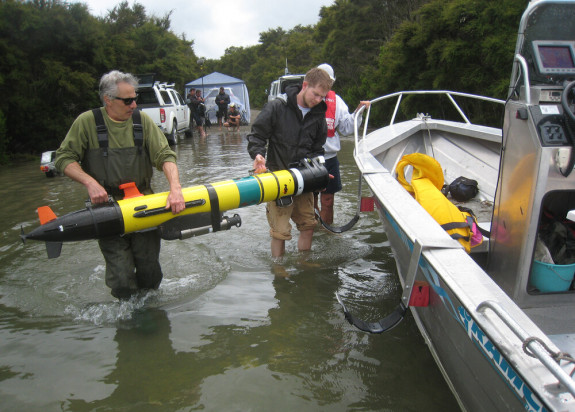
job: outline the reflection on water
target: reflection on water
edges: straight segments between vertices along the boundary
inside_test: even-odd
[[[104,282],[104,261],[94,240],[65,244],[60,259],[47,260],[43,243],[29,241],[24,246],[19,239],[21,226],[26,232],[37,225],[35,207],[49,204],[58,215],[82,208],[86,193],[82,187],[66,178],[46,179],[35,162],[0,170],[1,228],[0,253],[0,392],[3,410],[49,411],[86,411],[119,410],[130,411],[211,410],[264,411],[273,410],[346,410],[441,411],[458,409],[410,316],[402,324],[386,335],[368,335],[347,325],[334,294],[338,292],[353,311],[363,318],[376,320],[394,308],[400,296],[395,265],[375,213],[365,213],[353,230],[336,236],[320,228],[315,234],[312,252],[297,253],[297,236],[286,244],[286,256],[279,265],[270,256],[268,228],[263,205],[226,212],[242,216],[242,227],[180,241],[163,242],[161,260],[165,277],[159,290],[121,303],[112,298]],[[207,139],[183,139],[177,148],[182,185],[187,186],[246,176],[252,165],[246,150],[245,134],[220,133],[213,130]],[[348,221],[355,215],[357,183],[350,141],[344,141],[341,157],[344,191],[336,196],[336,226]],[[154,176],[155,191],[168,190],[164,177]]]

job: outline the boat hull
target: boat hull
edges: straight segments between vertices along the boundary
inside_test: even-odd
[[[414,251],[423,248],[414,281],[426,281],[430,286],[430,305],[409,308],[440,369],[463,410],[476,411],[564,410],[575,403],[560,391],[552,394],[548,389],[557,386],[557,379],[542,362],[527,355],[524,350],[524,338],[520,338],[502,318],[506,316],[513,319],[526,336],[539,336],[551,348],[558,350],[543,332],[475,260],[485,255],[489,249],[489,239],[485,239],[480,252],[472,248],[473,257],[466,252],[400,184],[395,177],[395,167],[403,155],[416,152],[443,157],[442,168],[454,176],[468,176],[464,162],[456,162],[467,154],[484,153],[477,157],[475,170],[482,169],[483,173],[475,171],[485,182],[479,198],[490,210],[496,184],[490,181],[497,178],[497,145],[501,144],[501,133],[489,128],[474,128],[465,123],[418,119],[401,124],[388,126],[369,134],[356,144],[354,156],[359,169],[371,191],[396,261],[399,277],[405,292],[411,285],[407,283],[411,275],[408,270]],[[489,222],[490,212],[484,214]],[[441,148],[449,146],[452,152]]]
[[[408,306],[415,282],[428,282],[431,295],[427,306],[410,307],[419,328],[462,409],[472,411],[495,410],[562,411],[575,410],[575,380],[573,376],[575,345],[575,292],[571,268],[575,251],[570,235],[575,232],[575,80],[575,0],[539,0],[529,2],[519,24],[511,78],[506,101],[471,94],[441,90],[403,91],[376,98],[355,114],[355,162],[372,192],[395,258],[403,290],[401,308]],[[461,203],[451,189],[447,200],[438,191],[461,176],[478,182],[477,204]],[[370,114],[374,104],[385,101],[383,114],[391,114],[389,124],[370,131]],[[459,211],[450,201],[473,211],[477,216],[476,225],[466,226]],[[403,117],[414,108],[427,111],[410,120],[396,121],[396,117]],[[415,158],[424,160],[435,167],[431,170],[405,163]],[[495,124],[497,129],[472,122],[473,118]],[[455,229],[465,248],[449,236]],[[543,261],[549,269],[544,274],[535,271]],[[359,126],[363,110],[367,114],[360,133]],[[500,118],[488,120],[487,113]]]
[[[512,368],[476,321],[470,314],[475,312],[476,307],[468,307],[461,301],[428,260],[421,258],[416,279],[425,281],[430,284],[430,294],[429,307],[410,307],[411,312],[422,335],[443,375],[463,410],[477,411],[544,410],[545,405],[533,392],[518,373]],[[397,267],[401,282],[404,287],[413,244],[383,204],[380,198],[375,203],[396,260]]]

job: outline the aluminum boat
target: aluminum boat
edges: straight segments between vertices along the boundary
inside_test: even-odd
[[[376,323],[356,322],[365,330],[380,332],[390,329],[410,310],[438,365],[463,411],[560,411],[575,410],[575,383],[573,379],[575,347],[575,293],[572,282],[574,270],[570,263],[540,262],[541,235],[552,220],[570,228],[575,216],[575,173],[571,173],[575,162],[575,106],[575,1],[541,0],[529,3],[520,23],[507,101],[452,91],[415,91],[399,92],[373,99],[370,108],[357,112],[354,159],[373,196],[396,261],[403,294],[395,312]],[[462,203],[446,196],[457,207],[464,206],[473,211],[483,232],[483,243],[466,251],[398,180],[398,166],[404,157],[414,153],[425,154],[440,163],[446,186],[461,176],[476,181],[479,191],[473,199]],[[458,119],[440,119],[426,113],[423,107],[403,121],[396,121],[406,101],[413,108],[417,97],[429,103],[433,96],[449,102]],[[484,104],[493,105],[500,113],[500,124],[494,127],[474,123],[470,112]],[[370,115],[378,105],[389,108],[391,121],[379,129],[370,124]],[[414,285],[429,292],[428,302],[413,307]],[[407,181],[416,177],[415,165],[404,169]],[[554,277],[559,270],[567,271],[560,286],[554,283]],[[363,111],[367,111],[365,124],[358,121]]]

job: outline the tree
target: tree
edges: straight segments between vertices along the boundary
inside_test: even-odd
[[[175,82],[180,87],[199,72],[191,42],[177,36],[170,31],[170,12],[163,17],[147,16],[144,7],[136,2],[130,8],[126,0],[113,8],[105,18],[97,18],[89,14],[86,4],[70,4],[57,0],[38,0],[30,2],[8,0],[0,2],[0,51],[4,57],[0,61],[0,90],[4,98],[0,102],[0,161],[4,161],[9,153],[36,153],[57,147],[78,114],[100,104],[98,94],[98,82],[101,75],[109,70],[118,69],[135,73],[154,72],[162,79]]]
[[[415,20],[404,23],[382,50],[379,60],[379,76],[372,85],[381,92],[402,89],[450,89],[499,97],[504,97],[512,61],[518,23],[525,5],[523,0],[480,1],[472,0],[434,0],[420,9]]]
[[[444,89],[505,98],[519,21],[525,6],[525,0],[450,0],[434,0],[422,7],[415,15],[415,19],[402,24],[383,48],[379,58],[377,71],[372,78],[364,78],[365,86],[379,95],[399,90],[430,89]],[[405,104],[406,116],[412,116],[416,109]]]
[[[9,1],[0,4],[0,49],[6,58],[0,62],[1,84],[3,98],[0,107],[6,118],[6,136],[9,142],[0,145],[13,153],[43,150],[61,140],[65,129],[70,123],[77,110],[86,107],[94,102],[94,94],[85,91],[93,90],[95,81],[92,60],[85,51],[92,49],[96,19],[89,14],[86,6],[79,4],[65,6],[56,1],[29,3]]]
[[[260,33],[259,44],[249,47],[229,47],[221,59],[205,61],[201,72],[193,48],[194,42],[171,32],[171,11],[162,16],[149,16],[141,4],[121,1],[103,19],[91,16],[85,4],[70,4],[62,0],[2,0],[0,6],[0,88],[3,98],[0,102],[0,163],[11,153],[32,152],[37,153],[57,146],[78,114],[100,104],[97,91],[100,75],[115,68],[137,74],[153,72],[159,80],[173,82],[181,89],[188,81],[215,70],[244,80],[248,86],[252,106],[261,107],[268,100],[265,91],[288,67],[291,73],[302,73],[323,62],[333,65],[337,78],[335,89],[349,104],[398,90],[421,89],[449,89],[499,97],[505,97],[518,23],[525,6],[525,0],[339,0],[320,10],[320,22],[314,26],[297,26],[290,30],[277,27]]]
[[[322,45],[321,54],[321,60],[331,64],[335,71],[337,80],[335,87],[340,95],[347,101],[358,101],[374,95],[369,90],[365,90],[362,86],[362,78],[371,78],[373,70],[377,65],[377,61],[381,48],[391,36],[398,25],[411,17],[416,8],[427,0],[353,0],[336,0],[333,6],[322,8],[320,13],[321,19],[317,25],[314,37],[317,43]]]

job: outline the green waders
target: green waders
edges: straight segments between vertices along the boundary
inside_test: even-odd
[[[111,288],[111,294],[120,299],[127,299],[132,295],[143,289],[158,289],[163,277],[159,261],[161,239],[157,230],[138,232],[126,235],[99,239],[99,245],[106,262],[106,285]],[[134,143],[133,147],[113,148],[108,147],[107,129],[100,109],[93,109],[98,133],[99,148],[88,150],[82,162],[83,169],[100,183],[110,195],[120,199],[123,195],[118,186],[123,183],[134,182],[142,193],[148,194],[152,193],[150,184],[153,171],[147,151],[143,148],[143,132],[139,112],[135,111],[133,115]]]

